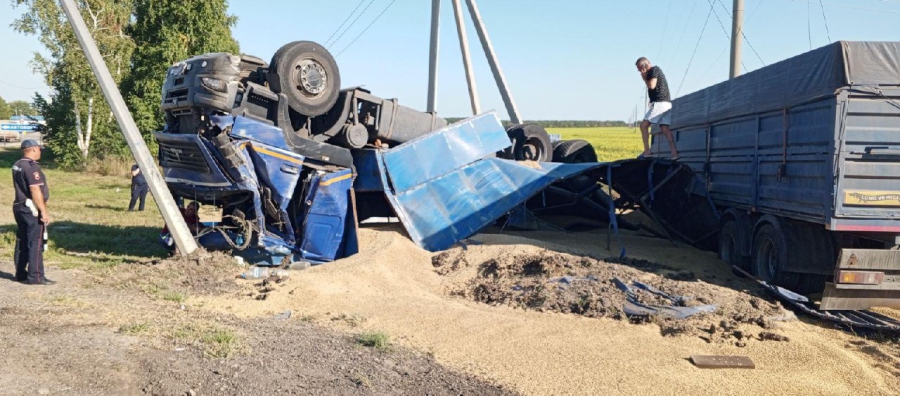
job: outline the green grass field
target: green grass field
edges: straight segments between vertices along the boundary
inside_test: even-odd
[[[598,156],[598,161],[613,161],[621,159],[638,157],[642,150],[642,144],[639,130],[621,127],[599,127],[597,128],[548,128],[548,132],[552,134],[560,134],[563,140],[576,139],[582,139],[588,141],[593,145]]]
[[[166,256],[166,251],[157,243],[159,230],[163,227],[163,221],[154,202],[148,193],[145,212],[126,212],[130,194],[130,182],[128,169],[123,169],[120,176],[103,176],[88,173],[64,171],[45,165],[44,169],[50,188],[50,199],[48,203],[51,219],[48,231],[50,239],[49,248],[45,255],[45,262],[65,268],[90,267],[101,269],[114,267],[118,264]],[[13,189],[7,172],[7,179],[0,184],[0,200],[5,206],[0,212],[0,254],[7,260],[12,261],[15,238],[16,226],[12,213]],[[0,165],[9,173],[12,164],[21,157],[21,150],[11,149],[0,149]],[[53,280],[52,271],[47,276]]]

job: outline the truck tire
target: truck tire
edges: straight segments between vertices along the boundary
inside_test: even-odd
[[[513,144],[504,154],[504,158],[513,159],[520,161],[528,160],[542,162],[551,162],[553,154],[552,144],[549,135],[543,127],[535,124],[518,124],[507,127],[507,134]]]
[[[332,55],[323,47],[316,43],[308,41],[295,41],[281,47],[274,55],[270,63],[267,79],[271,90],[276,93],[284,93],[288,100],[288,105],[299,114],[309,117],[314,117],[325,113],[334,106],[338,98],[340,87],[340,76],[338,67]]]
[[[741,247],[742,243],[742,234],[741,226],[735,219],[728,220],[720,227],[718,247],[719,251],[719,258],[727,263],[731,266],[735,266],[743,270],[748,270],[750,261],[749,258],[743,255]]]
[[[588,141],[578,139],[553,142],[553,162],[566,163],[580,163],[597,162],[597,155],[592,145]]]
[[[754,237],[751,260],[753,272],[758,278],[770,284],[774,284],[802,294],[803,292],[798,289],[800,285],[798,274],[783,271],[789,256],[787,238],[779,223],[764,223],[757,231]]]

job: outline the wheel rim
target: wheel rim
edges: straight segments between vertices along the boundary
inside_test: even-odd
[[[327,73],[321,63],[313,59],[302,59],[295,66],[295,78],[296,88],[304,95],[308,97],[314,97],[325,91],[327,87],[328,77]]]
[[[522,150],[524,160],[541,161],[544,157],[544,153],[545,151],[542,143],[540,139],[536,138],[530,138],[525,141]]]

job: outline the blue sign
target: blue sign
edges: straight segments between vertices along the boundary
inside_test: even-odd
[[[0,124],[0,130],[9,131],[33,131],[37,130],[38,124],[28,123],[30,124]]]

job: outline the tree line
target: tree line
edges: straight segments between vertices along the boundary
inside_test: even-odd
[[[523,121],[526,123],[536,124],[546,128],[583,128],[606,127],[629,127],[630,125],[624,121],[617,121],[619,120],[609,121],[581,120],[536,120],[532,121]],[[446,119],[450,124],[464,119],[463,117],[451,117]],[[505,127],[513,124],[510,120],[502,120],[502,122]]]
[[[146,142],[155,150],[152,132],[162,129],[163,115],[159,108],[163,81],[168,67],[193,55],[211,52],[239,53],[239,46],[230,33],[237,17],[227,14],[227,0],[184,1],[180,0],[78,0],[79,9]],[[90,159],[101,159],[111,156],[129,156],[128,148],[66,17],[56,0],[13,0],[14,7],[23,8],[25,12],[11,24],[15,30],[23,34],[36,36],[44,47],[46,55],[34,52],[32,64],[36,72],[40,73],[51,90],[49,98],[36,93],[33,99],[33,107],[47,122],[45,144],[50,148],[57,163],[67,167],[80,166]]]
[[[19,100],[7,102],[0,96],[0,120],[9,120],[11,116],[18,115],[34,116],[39,115],[38,111],[32,107],[30,102]]]

